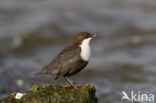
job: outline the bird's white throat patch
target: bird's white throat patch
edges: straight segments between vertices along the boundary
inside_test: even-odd
[[[82,59],[86,61],[88,61],[90,58],[91,53],[90,48],[90,42],[91,38],[89,38],[84,40],[83,41],[81,45],[80,44],[81,50],[81,54],[80,54]]]

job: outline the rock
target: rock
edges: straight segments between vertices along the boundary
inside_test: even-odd
[[[49,84],[41,86],[35,85],[25,93],[13,93],[10,95],[4,98],[0,102],[1,103],[97,103],[97,98],[95,94],[96,90],[92,85],[85,84],[80,86],[77,87],[79,88],[74,88],[71,86],[64,85],[50,84]]]

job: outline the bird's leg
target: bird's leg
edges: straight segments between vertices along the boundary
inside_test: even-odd
[[[82,86],[80,85],[75,84],[75,82],[70,78],[72,77],[68,76],[72,83],[76,86]]]
[[[65,78],[69,84],[75,88],[77,88],[76,85],[74,85],[71,79],[69,78],[71,77],[65,76]]]
[[[75,84],[73,80],[72,80],[70,76],[68,76],[70,80],[73,84]]]

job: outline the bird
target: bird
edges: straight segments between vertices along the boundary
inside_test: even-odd
[[[97,35],[94,35],[88,32],[81,32],[74,36],[74,37],[72,41],[57,55],[56,56],[53,60],[40,71],[34,74],[33,77],[35,77],[41,74],[52,74],[56,75],[55,80],[56,80],[61,77],[63,77],[67,80],[68,84],[74,87],[76,87],[75,83],[73,81],[70,77],[76,74],[82,70],[86,67],[90,59],[91,54],[90,41]]]

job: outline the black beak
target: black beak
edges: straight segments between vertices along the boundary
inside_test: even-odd
[[[93,35],[92,39],[93,38],[98,37],[97,35]]]

